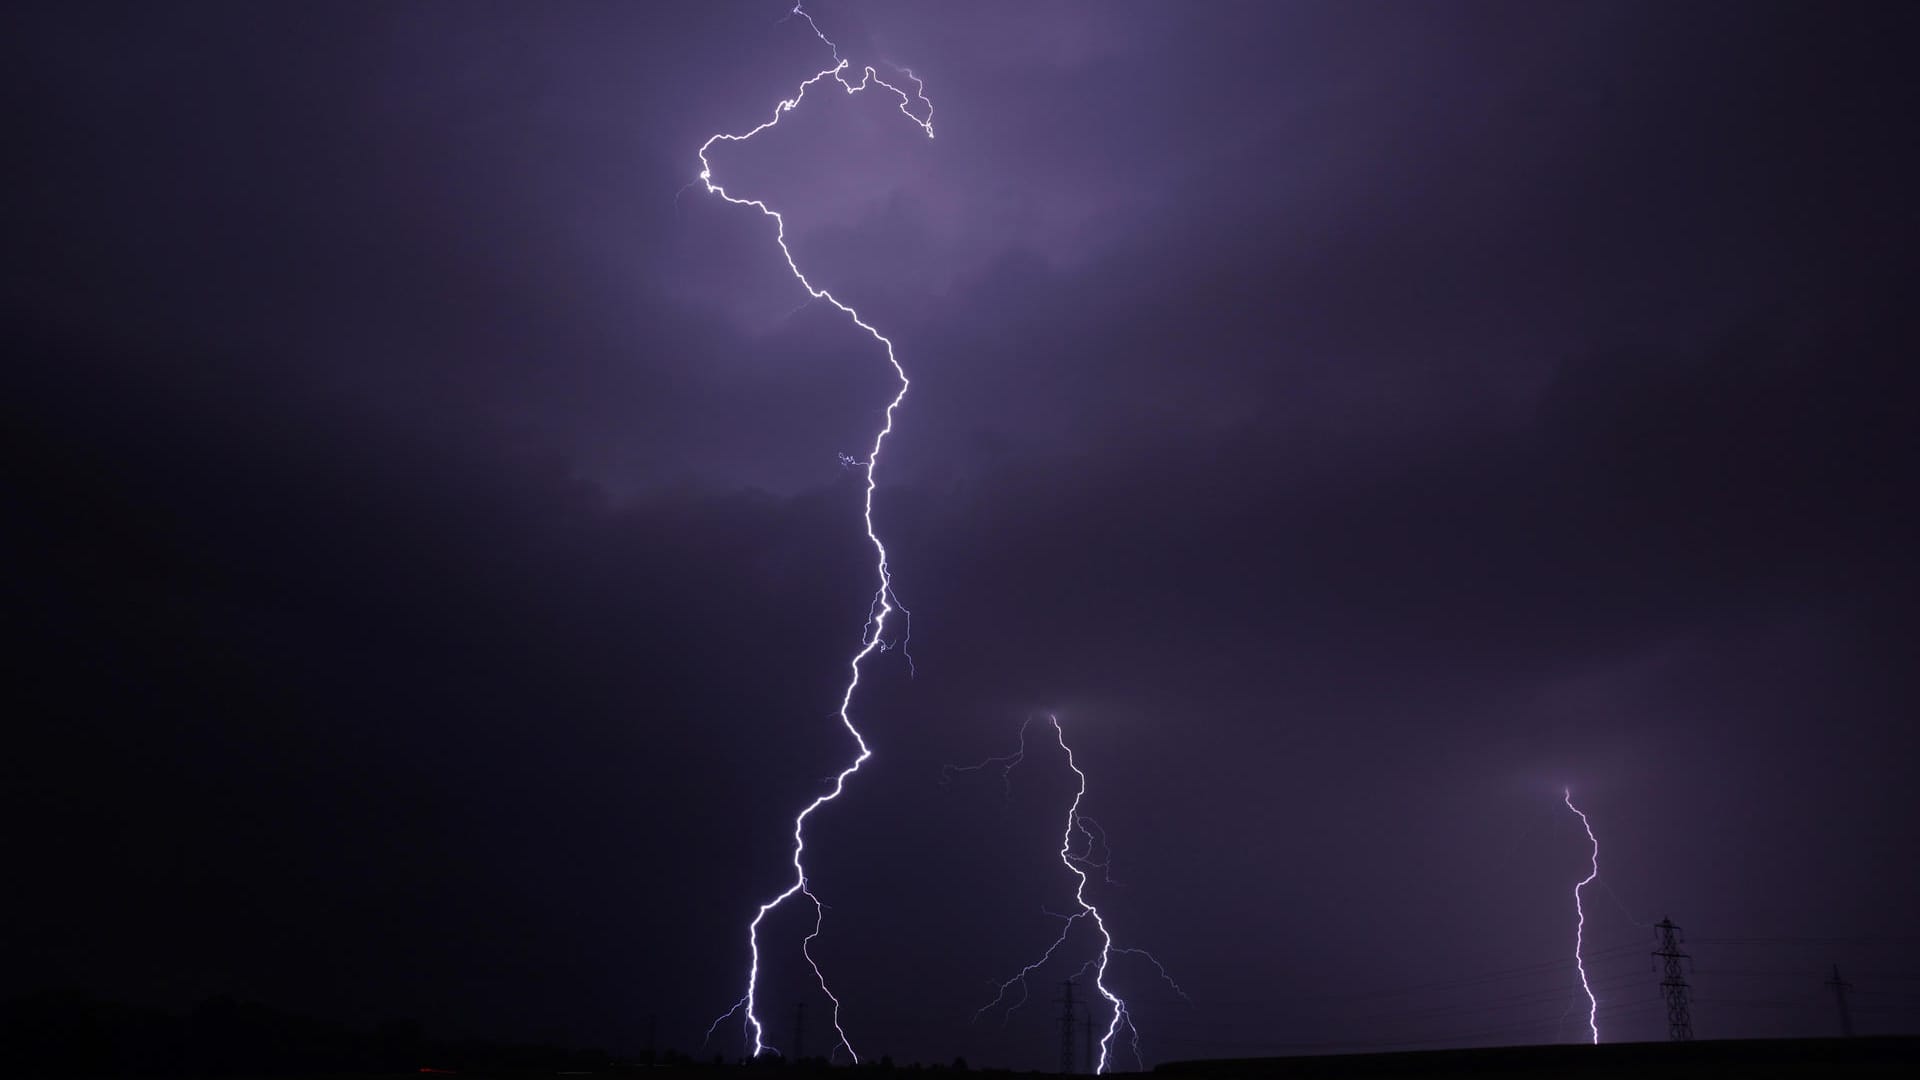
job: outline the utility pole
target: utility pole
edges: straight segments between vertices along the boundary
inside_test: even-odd
[[[801,1061],[804,1055],[805,1009],[805,1002],[796,1003],[793,1038],[792,1043],[793,1049],[792,1062],[797,1063]]]
[[[1692,1034],[1689,1003],[1690,988],[1684,977],[1682,962],[1691,958],[1679,949],[1681,928],[1672,923],[1670,918],[1665,918],[1654,927],[1659,931],[1661,948],[1651,954],[1664,960],[1664,975],[1660,984],[1666,1001],[1669,1025],[1669,1037],[1671,1041],[1692,1041]]]
[[[1831,977],[1825,983],[1833,992],[1837,1002],[1843,1037],[1853,1037],[1854,1031],[1847,995],[1852,983],[1842,980],[1837,964],[1833,964]]]
[[[657,1048],[657,1013],[650,1013],[648,1017],[647,1036],[647,1064],[654,1064],[658,1063]]]
[[[1056,1000],[1063,1006],[1060,1018],[1060,1072],[1064,1075],[1071,1075],[1074,1071],[1074,1032],[1076,1016],[1075,1011],[1074,982],[1070,979],[1062,982],[1062,997]]]

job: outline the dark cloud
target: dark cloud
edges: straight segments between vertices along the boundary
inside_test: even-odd
[[[1558,799],[1573,784],[1606,846],[1595,934],[1617,1035],[1659,1037],[1638,923],[1669,913],[1704,937],[1778,939],[1697,951],[1703,1035],[1822,1031],[1814,968],[1912,969],[1915,817],[1899,796],[1911,747],[1913,323],[1899,261],[1914,232],[1896,11],[1788,7],[1479,5],[830,7],[821,22],[929,79],[938,140],[866,97],[811,99],[771,138],[715,156],[728,186],[777,199],[808,270],[889,331],[914,374],[875,506],[913,622],[914,676],[890,654],[869,667],[855,710],[877,757],[809,836],[815,885],[832,908],[819,946],[864,1052],[1027,1065],[1050,1061],[1047,1007],[966,1024],[1002,978],[1044,946],[1069,895],[1054,853],[1071,776],[1040,740],[1007,795],[991,773],[942,780],[942,765],[1009,751],[1022,718],[1053,708],[1072,731],[1121,884],[1100,887],[1126,942],[1155,948],[1195,999],[1186,1006],[1131,957],[1118,968],[1157,1058],[1350,1045],[1554,1039],[1583,841]],[[707,133],[751,127],[823,58],[775,7],[349,8],[302,14],[215,5],[174,12],[37,8],[10,15],[8,88],[25,109],[6,186],[5,605],[13,641],[3,797],[16,878],[9,992],[62,983],[172,1008],[224,991],[347,1020],[410,1012],[440,1031],[637,1046],[653,1013],[664,1042],[690,1048],[741,989],[743,917],[782,881],[789,817],[847,757],[833,712],[871,588],[858,479],[835,455],[863,453],[894,386],[879,350],[785,277],[766,220],[685,188]],[[806,996],[797,911],[768,925],[770,1012]],[[1875,1030],[1910,1030],[1914,1017],[1881,999]],[[1774,971],[1760,992],[1717,972]]]

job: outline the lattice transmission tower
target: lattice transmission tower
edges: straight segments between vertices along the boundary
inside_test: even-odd
[[[1669,1027],[1670,1041],[1691,1041],[1690,988],[1684,977],[1683,962],[1691,958],[1680,950],[1681,928],[1672,923],[1669,917],[1654,926],[1659,933],[1660,948],[1651,954],[1664,961],[1664,974],[1660,984],[1666,1001]]]

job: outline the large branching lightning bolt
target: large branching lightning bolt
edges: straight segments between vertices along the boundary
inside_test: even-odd
[[[1584,888],[1598,878],[1598,843],[1587,815],[1572,803],[1569,788],[1564,791],[1565,803],[1572,812],[1580,817],[1591,846],[1590,873],[1574,887],[1574,895],[1577,917],[1575,950],[1574,955],[1581,985],[1589,1002],[1588,1020],[1592,1043],[1596,1044],[1600,1041],[1597,1023],[1597,999],[1592,989],[1584,964],[1584,933],[1585,917],[1581,893]]]
[[[808,90],[830,78],[850,95],[878,86],[899,98],[899,111],[932,138],[932,109],[920,80],[909,70],[899,69],[914,86],[913,95],[884,80],[868,65],[857,83],[848,76],[850,64],[797,2],[789,15],[802,17],[831,52],[834,63],[801,83],[793,97],[778,102],[771,118],[741,134],[716,133],[700,146],[698,180],[708,192],[733,205],[752,208],[774,222],[776,243],[793,276],[813,299],[828,302],[885,349],[886,359],[898,380],[898,390],[884,411],[884,423],[875,435],[865,460],[847,459],[847,464],[865,469],[863,518],[866,534],[874,550],[877,582],[859,647],[851,658],[849,676],[839,705],[838,718],[858,749],[855,758],[834,777],[830,790],[809,802],[793,819],[792,883],[758,907],[748,926],[750,961],[744,996],[713,1025],[744,1011],[745,1029],[754,1057],[769,1049],[757,1010],[760,969],[759,930],[766,916],[797,895],[805,897],[815,908],[814,930],[803,940],[802,951],[831,1004],[837,1051],[843,1046],[854,1061],[860,1060],[840,1023],[840,1000],[832,992],[810,949],[820,934],[825,908],[809,887],[804,861],[806,821],[813,813],[842,794],[849,778],[872,756],[870,748],[849,715],[865,659],[894,645],[885,637],[888,617],[897,611],[908,617],[893,590],[887,550],[873,525],[875,474],[884,442],[893,430],[895,412],[908,392],[909,380],[892,343],[852,307],[812,283],[799,268],[787,243],[784,217],[760,199],[736,196],[714,181],[708,151],[718,143],[741,143],[778,124],[783,117],[799,107]],[[924,110],[924,117],[915,115],[915,106]]]
[[[1125,1027],[1136,1061],[1141,1061],[1139,1034],[1127,1005],[1106,983],[1110,959],[1115,955],[1140,956],[1152,964],[1160,976],[1183,1000],[1188,997],[1157,958],[1144,949],[1116,946],[1102,912],[1086,897],[1090,867],[1105,871],[1110,860],[1104,830],[1080,811],[1087,792],[1087,777],[1076,761],[1073,749],[1065,742],[1063,727],[1056,716],[1048,716],[1057,740],[1079,785],[1067,811],[1059,852],[1060,861],[1076,878],[1074,898],[1079,910],[1066,914],[1049,912],[1062,921],[1060,931],[1039,957],[996,986],[995,998],[973,1014],[976,1019],[1007,1002],[1009,993],[1018,988],[1018,998],[1007,1005],[1005,1016],[1019,1009],[1029,998],[1028,977],[1052,959],[1067,941],[1075,926],[1086,920],[1095,927],[1099,940],[1098,953],[1082,965],[1075,980],[1092,971],[1095,989],[1113,1011],[1100,1045],[1095,1074],[1108,1071],[1114,1041]],[[1001,767],[1004,784],[1010,771],[1024,760],[1028,721],[1022,725],[1020,748],[1016,753],[988,759],[972,766],[950,768],[950,772],[976,771],[993,764]]]

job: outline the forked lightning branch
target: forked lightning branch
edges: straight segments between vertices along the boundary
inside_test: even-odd
[[[799,268],[787,243],[785,218],[761,199],[736,196],[715,180],[708,152],[718,143],[744,143],[775,125],[801,105],[810,89],[832,84],[852,95],[877,87],[897,96],[899,112],[932,138],[932,106],[919,79],[904,68],[900,73],[915,86],[913,95],[880,77],[873,66],[865,66],[857,83],[849,77],[850,64],[797,2],[790,14],[803,19],[830,52],[834,63],[801,82],[794,96],[777,103],[770,118],[741,134],[716,133],[700,146],[698,180],[708,192],[734,205],[751,208],[773,221],[775,243],[795,279],[813,299],[830,303],[883,348],[887,362],[899,383],[886,411],[864,460],[851,462],[864,470],[863,521],[875,558],[876,587],[858,648],[852,656],[837,716],[858,750],[855,756],[834,778],[829,790],[804,806],[793,819],[792,877],[785,889],[759,905],[747,928],[750,959],[744,996],[709,1028],[709,1034],[729,1017],[744,1013],[745,1032],[755,1057],[770,1049],[758,1010],[761,925],[768,915],[798,895],[814,905],[814,928],[802,942],[802,952],[832,1006],[832,1020],[838,1041],[833,1051],[843,1048],[856,1063],[860,1059],[841,1024],[840,1005],[810,950],[820,933],[826,910],[810,888],[804,862],[806,822],[813,813],[842,794],[848,780],[871,756],[871,749],[849,715],[864,661],[890,644],[886,636],[890,615],[906,613],[893,591],[887,549],[872,524],[875,475],[885,441],[893,431],[895,413],[911,385],[892,342],[851,307],[826,290],[815,286]]]

